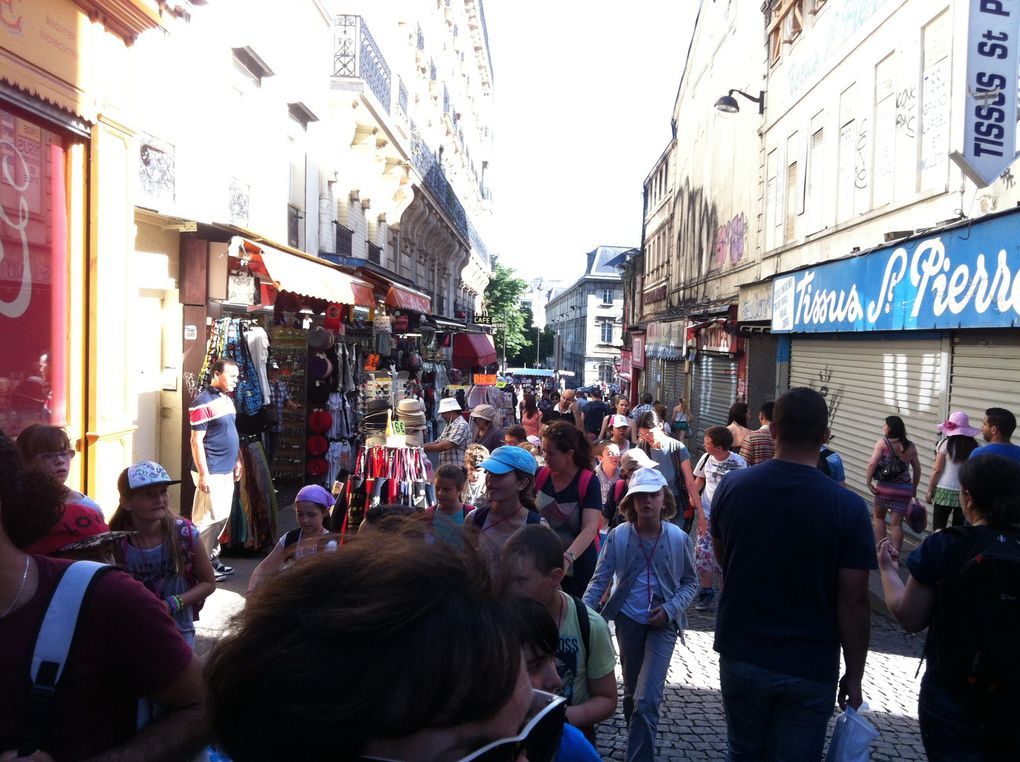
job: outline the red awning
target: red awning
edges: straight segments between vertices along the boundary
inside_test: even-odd
[[[430,314],[430,297],[426,294],[408,289],[400,286],[392,285],[389,289],[385,301],[387,305],[394,308],[410,310],[425,314]]]
[[[370,284],[365,283],[353,282],[352,287],[354,298],[354,304],[363,307],[375,307],[376,301],[374,290]]]
[[[490,335],[475,333],[460,333],[454,335],[452,365],[456,368],[463,369],[494,364],[497,362],[497,354]]]

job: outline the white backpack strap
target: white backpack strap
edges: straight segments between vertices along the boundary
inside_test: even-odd
[[[39,674],[43,664],[47,662],[57,665],[55,673],[49,670],[44,680],[51,687],[55,687],[59,681],[77,628],[78,617],[84,597],[97,573],[109,565],[89,561],[78,561],[68,567],[60,579],[48,606],[36,642],[31,665],[31,677],[34,684],[39,683]]]
[[[28,713],[19,746],[19,756],[27,756],[40,748],[46,739],[53,699],[75,637],[80,609],[93,581],[99,572],[110,567],[105,564],[87,561],[77,561],[66,568],[58,583],[50,600],[35,643],[30,673],[32,684],[29,694]]]

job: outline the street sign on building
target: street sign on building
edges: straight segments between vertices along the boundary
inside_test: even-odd
[[[964,94],[964,142],[962,150],[954,151],[950,156],[979,188],[989,185],[1007,169],[1017,156],[1016,149],[1018,50],[1020,46],[1020,8],[1010,0],[969,0],[968,32],[966,54],[966,90]]]

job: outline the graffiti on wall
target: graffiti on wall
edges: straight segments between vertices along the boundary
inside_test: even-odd
[[[716,267],[723,267],[727,260],[735,264],[743,258],[744,252],[746,228],[746,216],[741,213],[725,224],[719,227],[716,236]]]
[[[833,372],[831,367],[826,366],[818,371],[818,383],[812,382],[809,387],[817,391],[825,400],[828,410],[830,424],[834,421],[842,399],[842,388],[833,388],[831,384]]]
[[[742,261],[746,253],[748,229],[747,216],[742,212],[721,224],[716,206],[702,187],[691,187],[686,180],[683,190],[679,195],[675,215],[677,221],[677,249],[683,270],[679,273],[680,282],[686,282],[701,274],[724,267],[728,261],[732,266]]]
[[[917,112],[917,89],[914,85],[897,91],[895,105],[896,112],[895,121],[895,127],[897,131],[902,132],[908,139],[916,136]]]
[[[692,280],[696,275],[710,271],[709,257],[714,248],[715,235],[718,229],[718,215],[715,205],[708,197],[703,188],[690,186],[689,180],[685,180],[683,191],[679,196],[679,208],[675,216],[680,220],[677,226],[678,248],[682,270],[680,281],[684,282]]]

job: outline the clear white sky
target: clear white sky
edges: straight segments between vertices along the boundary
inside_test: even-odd
[[[583,274],[586,252],[599,245],[636,246],[640,245],[643,180],[671,138],[670,118],[700,0],[485,0],[484,8],[493,63],[496,105],[493,189],[496,219],[489,248],[527,280],[540,276],[572,280]]]

